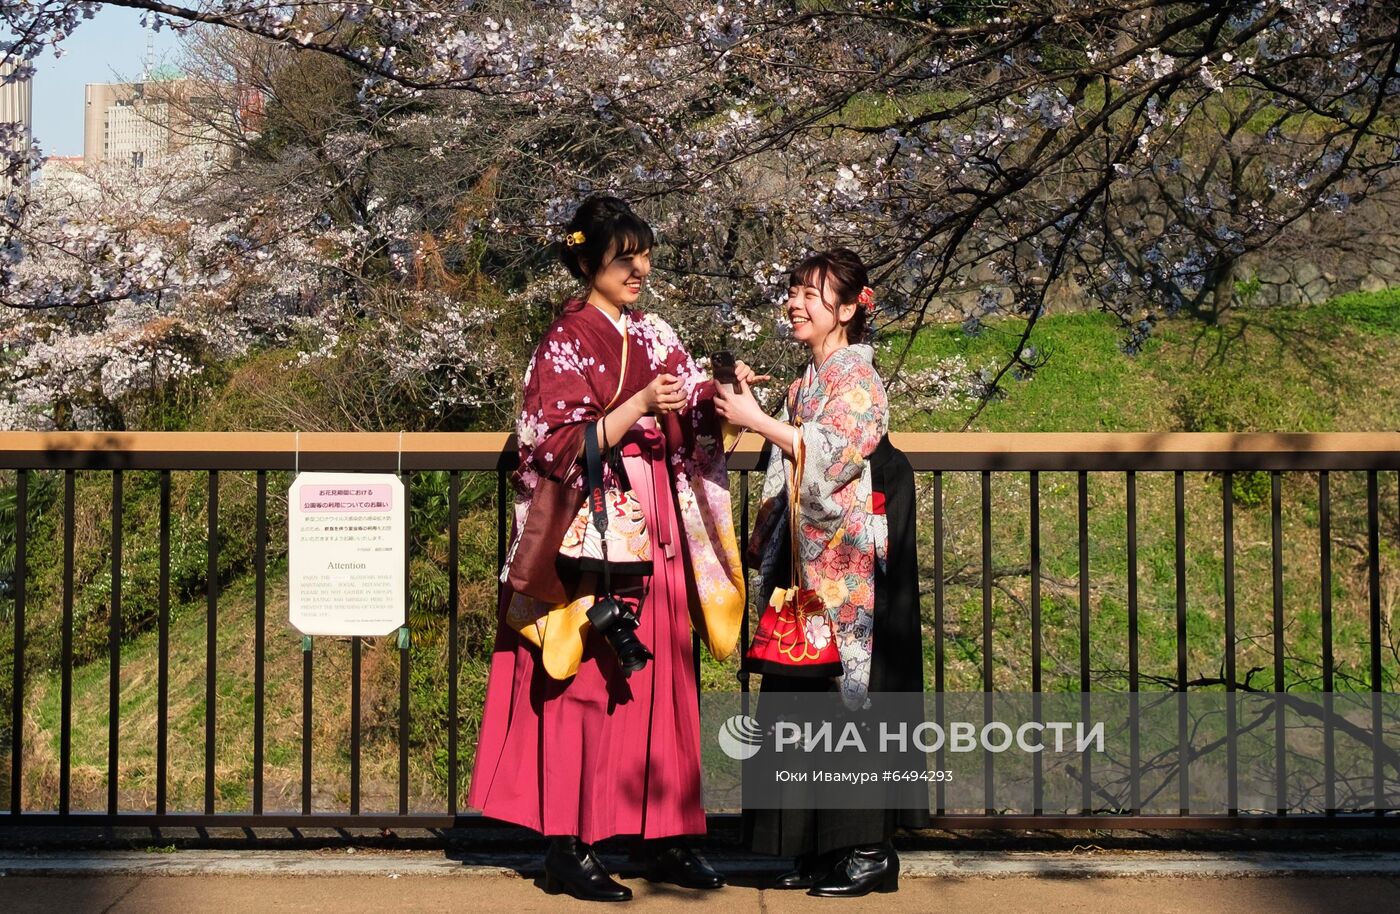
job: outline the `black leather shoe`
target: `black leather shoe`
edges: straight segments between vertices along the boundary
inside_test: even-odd
[[[671,883],[685,888],[711,890],[723,887],[726,883],[725,878],[718,872],[699,854],[682,843],[665,841],[647,841],[645,850],[646,878],[651,881]]]
[[[897,892],[899,864],[897,856],[892,846],[885,844],[854,847],[840,860],[828,875],[816,881],[808,892],[810,896],[825,897],[859,897],[874,892]]]
[[[772,889],[784,890],[809,889],[813,884],[813,878],[811,874],[804,871],[798,866],[791,870],[777,877],[772,884]]]
[[[631,890],[613,879],[593,852],[591,847],[572,836],[552,838],[544,860],[545,878],[545,891],[550,894],[566,894],[584,901],[626,901],[632,898]]]
[[[794,859],[793,869],[777,877],[772,884],[772,888],[782,890],[809,889],[816,880],[826,875],[829,871],[833,862],[829,855],[801,854]]]

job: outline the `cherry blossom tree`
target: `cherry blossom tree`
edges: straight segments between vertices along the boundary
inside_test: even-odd
[[[1051,295],[1074,293],[1120,316],[1130,349],[1168,312],[1217,313],[1243,257],[1272,244],[1305,216],[1344,210],[1392,186],[1399,155],[1400,19],[1389,4],[1351,0],[1186,3],[1173,0],[944,4],[905,0],[814,5],[767,0],[451,4],[209,3],[193,6],[135,1],[112,4],[147,11],[151,27],[183,29],[203,42],[204,70],[266,97],[260,129],[230,138],[240,153],[211,179],[185,183],[160,232],[148,221],[66,220],[32,199],[12,197],[1,221],[0,301],[18,309],[54,310],[72,325],[84,309],[219,307],[241,315],[249,306],[247,278],[281,274],[248,346],[268,345],[297,313],[331,341],[389,301],[460,329],[423,348],[422,376],[440,378],[422,402],[445,404],[454,379],[443,367],[471,352],[476,301],[513,315],[512,327],[537,328],[564,289],[550,249],[569,210],[588,192],[606,189],[632,199],[660,230],[652,305],[677,321],[699,351],[730,344],[777,364],[784,268],[806,250],[839,242],[857,248],[873,266],[884,328],[912,334],[928,322],[957,319],[972,333],[996,316],[1018,329],[1002,363],[959,380],[942,371],[917,383],[985,398],[1040,363],[1029,338]],[[0,1],[16,72],[66,39],[98,3]],[[467,399],[476,404],[508,402],[510,365],[476,365]],[[1170,213],[1157,230],[1143,224],[1147,211]]]

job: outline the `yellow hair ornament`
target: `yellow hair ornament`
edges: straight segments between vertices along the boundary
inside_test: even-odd
[[[585,243],[585,234],[581,231],[575,231],[565,237],[565,242],[567,246],[571,247]]]

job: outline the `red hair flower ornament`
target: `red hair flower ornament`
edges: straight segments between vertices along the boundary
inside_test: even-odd
[[[868,286],[863,286],[858,296],[857,301],[864,309],[869,314],[873,314],[875,301],[874,292],[872,288]]]

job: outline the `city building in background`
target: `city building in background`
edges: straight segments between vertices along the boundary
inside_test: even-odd
[[[200,96],[193,81],[178,79],[154,79],[139,82],[91,84],[86,86],[84,143],[84,163],[89,168],[122,167],[138,169],[162,163],[178,156],[193,164],[225,161],[232,150],[218,126],[235,115],[223,110],[226,106],[222,99]]]
[[[0,142],[5,153],[3,165],[29,154],[32,143],[32,81],[28,76],[0,83]],[[17,185],[27,184],[28,177],[27,168],[21,174],[13,174],[0,166],[0,196],[6,195]],[[11,63],[0,64],[0,81],[14,72]]]

